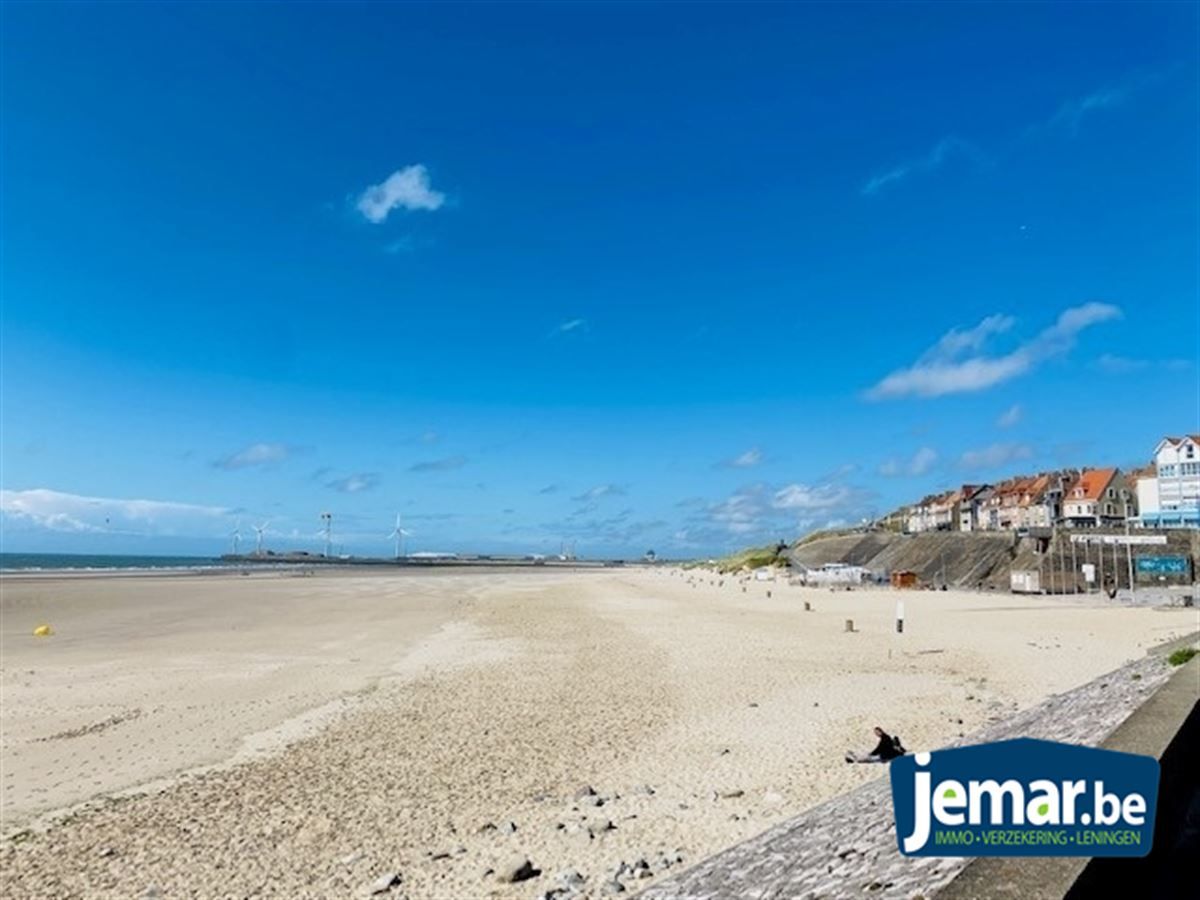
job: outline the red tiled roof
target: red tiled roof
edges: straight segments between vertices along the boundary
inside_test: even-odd
[[[1078,480],[1073,483],[1070,487],[1068,498],[1074,500],[1097,500],[1112,481],[1117,471],[1114,467],[1102,469],[1092,469],[1082,473]],[[1076,492],[1082,489],[1082,495]]]

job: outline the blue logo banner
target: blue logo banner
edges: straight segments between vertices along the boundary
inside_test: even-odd
[[[1137,572],[1151,574],[1186,574],[1188,570],[1188,560],[1184,557],[1175,557],[1165,556],[1151,557],[1143,556],[1135,559]]]
[[[1151,757],[1026,738],[908,755],[890,762],[890,776],[899,849],[906,856],[1045,856],[1142,857],[1151,851],[1159,776],[1159,762]]]

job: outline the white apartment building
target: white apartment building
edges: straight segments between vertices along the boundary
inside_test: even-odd
[[[1146,527],[1200,527],[1200,435],[1186,435],[1182,437],[1164,437],[1155,448],[1154,476],[1139,478],[1137,484],[1138,507],[1140,511],[1139,524]]]

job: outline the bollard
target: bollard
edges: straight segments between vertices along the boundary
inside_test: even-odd
[[[854,622],[852,619],[846,619],[845,622],[844,631],[847,633],[852,633],[855,631]]]
[[[772,592],[769,590],[767,590],[766,595],[766,596],[769,600],[772,596]]]
[[[807,611],[811,611],[812,607],[811,608],[811,604],[809,601],[805,601],[804,604],[804,610]]]

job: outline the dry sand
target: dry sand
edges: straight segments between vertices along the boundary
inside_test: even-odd
[[[892,591],[834,592],[663,570],[565,571],[161,577],[3,578],[2,586],[3,872],[5,896],[20,897],[334,897],[363,896],[382,875],[402,876],[384,896],[417,898],[542,897],[571,869],[588,879],[573,896],[601,896],[620,863],[646,858],[652,876],[620,878],[630,891],[881,773],[841,762],[845,748],[869,749],[875,723],[899,733],[910,749],[935,747],[1013,710],[1089,680],[1165,640],[1196,629],[1196,611],[1129,608],[1085,601],[944,592],[906,593],[906,631],[894,634]],[[517,884],[501,884],[494,875],[515,857],[527,857],[542,874]],[[56,627],[51,639],[30,636],[41,621]],[[48,813],[91,800],[66,818]],[[602,800],[575,798],[589,784]]]

